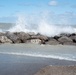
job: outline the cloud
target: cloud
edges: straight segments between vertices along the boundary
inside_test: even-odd
[[[53,0],[49,2],[49,5],[52,6],[57,6],[58,4],[58,2],[54,0]]]

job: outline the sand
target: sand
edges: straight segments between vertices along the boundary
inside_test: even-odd
[[[34,75],[76,75],[76,66],[48,66],[42,69]]]

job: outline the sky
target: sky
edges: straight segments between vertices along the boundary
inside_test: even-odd
[[[59,23],[59,20],[62,21],[63,24],[65,20],[66,24],[69,24],[67,23],[72,24],[76,24],[76,0],[0,0],[0,22],[15,22],[16,18],[17,15],[20,14],[32,15],[36,15],[39,16],[40,14],[44,14],[45,16],[46,13],[49,14],[50,17],[53,17],[49,19],[52,21],[56,22],[54,23]]]

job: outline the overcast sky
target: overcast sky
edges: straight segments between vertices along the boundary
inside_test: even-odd
[[[34,15],[39,15],[42,13],[40,12],[45,12],[45,13],[49,12],[53,19],[53,21],[54,19],[56,23],[57,22],[59,18],[59,21],[61,17],[63,21],[69,20],[68,21],[72,24],[76,24],[76,0],[0,0],[0,22],[14,22],[15,18],[17,14],[23,13],[27,15],[30,14],[28,15],[36,14]]]

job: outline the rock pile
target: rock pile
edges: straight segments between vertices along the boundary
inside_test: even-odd
[[[0,43],[33,43],[40,44],[44,44],[48,45],[46,44],[53,45],[57,45],[61,44],[62,45],[76,45],[76,34],[74,33],[70,34],[66,34],[64,33],[59,35],[53,36],[55,37],[50,37],[43,35],[42,35],[38,33],[39,34],[33,34],[35,33],[31,34],[33,33],[18,32],[13,32],[15,33],[10,32],[6,32],[4,33],[0,33]]]

